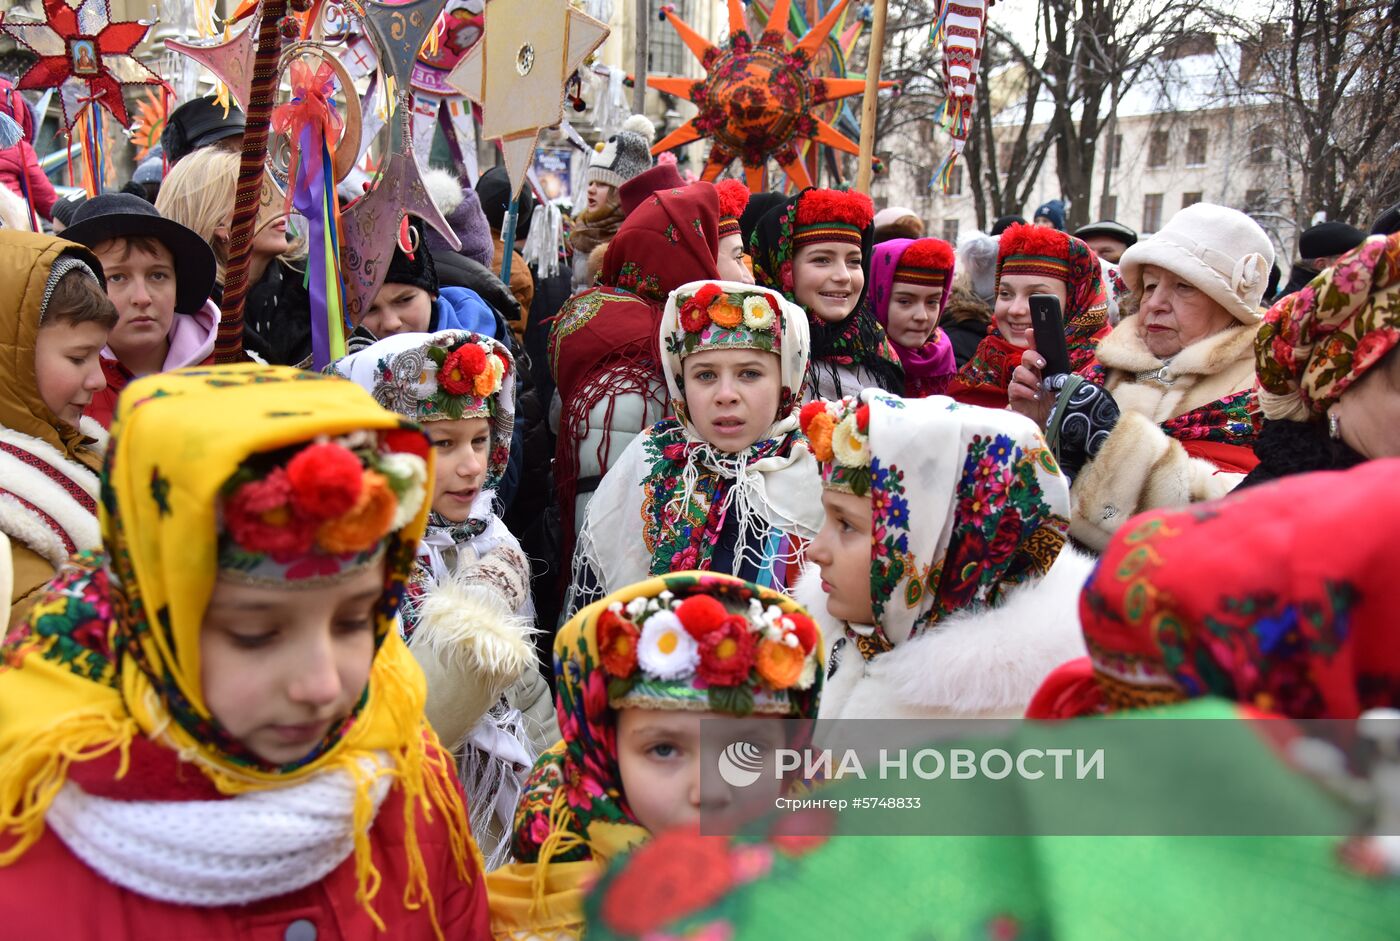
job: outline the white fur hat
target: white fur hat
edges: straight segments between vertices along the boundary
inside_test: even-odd
[[[1139,294],[1142,289],[1142,268],[1146,265],[1155,265],[1171,272],[1204,292],[1243,323],[1257,323],[1261,316],[1260,306],[1275,256],[1273,246],[1263,229],[1245,214],[1234,209],[1207,203],[1197,203],[1176,213],[1160,231],[1130,247],[1123,254],[1119,263],[1121,273],[1130,288]]]

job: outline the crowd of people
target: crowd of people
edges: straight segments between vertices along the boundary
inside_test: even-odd
[[[1390,843],[1289,844],[1269,861],[1280,881],[1316,875],[1292,900],[1262,886],[1254,855],[1162,843],[1106,846],[1064,862],[1059,882],[1036,877],[1047,847],[911,836],[877,851],[859,840],[697,836],[694,825],[738,800],[701,782],[702,719],[752,717],[758,742],[782,743],[781,719],[1081,718],[1135,712],[1345,719],[1400,705],[1400,595],[1390,578],[1400,515],[1400,211],[1383,213],[1370,234],[1334,221],[1307,230],[1282,291],[1274,242],[1246,213],[1201,202],[1145,237],[1110,219],[1068,233],[1059,201],[952,244],[926,235],[918,215],[845,188],[754,194],[740,181],[692,182],[650,156],[654,128],[635,118],[594,155],[556,266],[521,255],[539,207],[526,190],[511,246],[501,235],[511,187],[501,167],[472,180],[434,169],[427,188],[462,243],[458,250],[416,218],[339,360],[314,372],[304,230],[269,179],[256,217],[239,363],[215,365],[243,117],[201,98],[172,113],[160,160],[123,192],[56,201],[25,142],[0,155],[0,176],[49,226],[0,228],[0,596],[10,599],[0,670],[0,899],[15,937],[556,938],[589,937],[767,937],[823,919],[846,935],[1095,937],[1109,925],[1147,937],[1222,936],[1269,908],[1269,937],[1381,938],[1400,920],[1400,884],[1367,881],[1400,868]],[[949,874],[917,892],[885,878],[852,893],[854,873],[892,864]],[[1150,874],[1161,890],[1137,909],[1126,883]],[[1071,901],[1110,883],[1099,921]],[[1193,894],[1184,873],[1252,892]],[[22,99],[0,86],[0,109],[22,118]],[[1221,787],[1264,787],[1248,770]],[[1032,317],[1046,297],[1060,320]]]

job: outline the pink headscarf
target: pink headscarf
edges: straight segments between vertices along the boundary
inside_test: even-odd
[[[917,349],[908,349],[890,339],[903,365],[905,376],[905,397],[914,398],[944,394],[957,368],[951,341],[941,327],[936,327],[927,342]],[[872,311],[881,325],[887,327],[896,269],[903,254],[917,240],[893,239],[874,246],[871,270],[870,298]],[[954,271],[951,264],[945,277],[939,312],[945,309],[951,292]]]

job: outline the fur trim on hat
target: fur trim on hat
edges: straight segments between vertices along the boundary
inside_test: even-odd
[[[444,217],[451,215],[461,204],[464,198],[463,187],[453,174],[439,168],[430,168],[422,174],[422,180],[431,198]]]
[[[896,268],[916,268],[941,271],[947,274],[955,267],[955,257],[953,247],[944,240],[930,237],[916,240],[906,248],[899,258]]]
[[[800,227],[824,223],[841,223],[864,229],[872,224],[875,212],[873,203],[868,195],[855,191],[844,191],[829,189],[815,189],[804,192],[798,201],[796,225]]]
[[[733,178],[720,181],[715,185],[719,200],[719,214],[721,218],[731,218],[737,220],[743,213],[748,204],[751,193],[748,187],[741,181]]]

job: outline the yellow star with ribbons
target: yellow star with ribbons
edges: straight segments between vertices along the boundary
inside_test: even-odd
[[[558,125],[563,118],[564,83],[607,38],[610,29],[600,21],[572,8],[567,0],[487,0],[484,11],[483,37],[449,74],[447,82],[482,108],[482,137],[501,140],[513,194],[523,185],[542,129]]]

